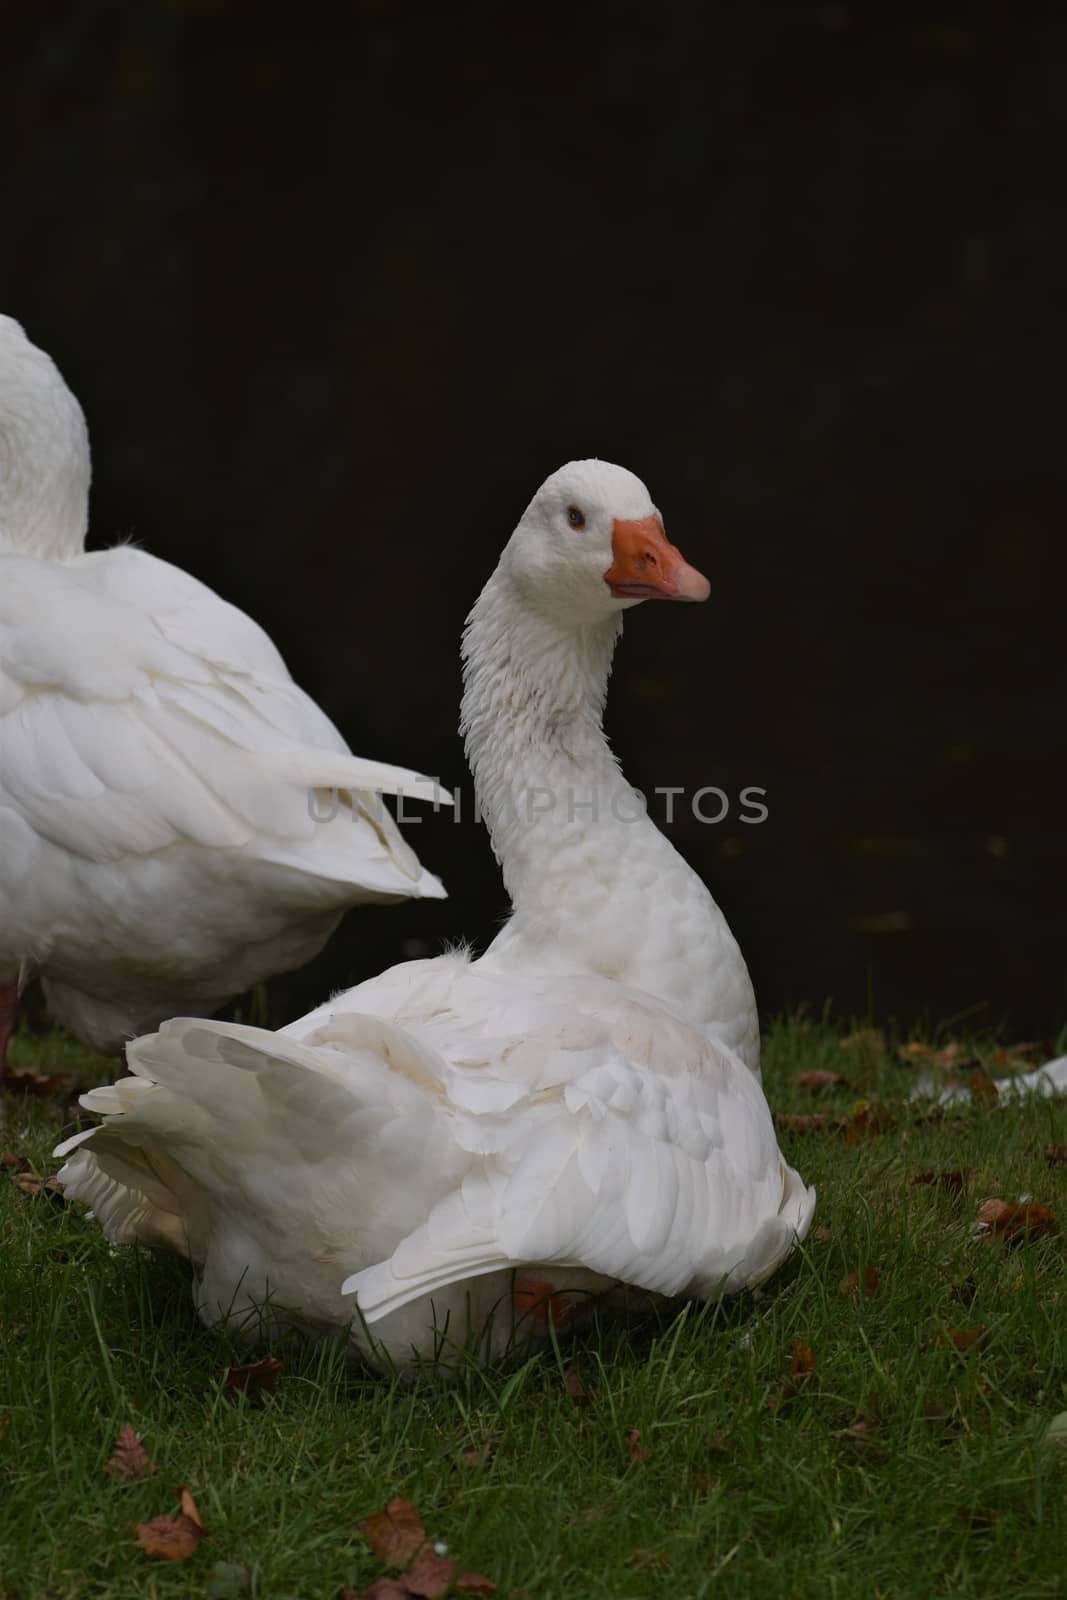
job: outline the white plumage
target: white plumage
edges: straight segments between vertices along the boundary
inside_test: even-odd
[[[412,772],[353,757],[330,721],[292,681],[274,645],[254,622],[189,575],[132,547],[85,553],[89,456],[83,414],[52,363],[10,318],[0,317],[0,1070],[18,985],[30,973],[41,973],[52,1011],[86,1043],[109,1051],[181,1007],[209,1011],[253,983],[312,958],[351,904],[444,894],[437,879],[422,869],[373,790],[433,797],[436,787]],[[330,822],[311,801],[316,790],[344,791]]]
[[[640,480],[605,463],[574,463],[549,479],[529,507],[468,622],[463,722],[479,797],[515,908],[512,918],[480,960],[457,954],[391,968],[279,1032],[181,1019],[127,1048],[133,1076],[84,1098],[103,1123],[65,1144],[67,1192],[90,1203],[112,1240],[169,1243],[194,1262],[198,1310],[209,1324],[229,1315],[254,1333],[265,1305],[311,1330],[353,1325],[353,1341],[366,1354],[373,1344],[398,1363],[474,1334],[496,1351],[516,1330],[543,1333],[550,1318],[568,1320],[575,1297],[601,1293],[714,1296],[757,1282],[773,1271],[808,1228],[815,1198],[781,1157],[759,1079],[754,1006],[744,962],[711,895],[647,818],[639,815],[601,732],[602,705],[621,611],[646,594],[700,598],[707,587],[670,546]]]

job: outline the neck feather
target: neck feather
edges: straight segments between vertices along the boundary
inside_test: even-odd
[[[629,792],[601,727],[613,652],[621,629],[620,615],[590,624],[563,623],[533,610],[518,594],[505,570],[497,568],[469,615],[463,642],[464,680],[461,727],[474,780],[478,809],[487,826],[510,896],[518,908],[542,850],[573,828],[585,829],[614,796]]]
[[[520,597],[505,569],[497,569],[470,614],[463,642],[465,684],[461,722],[480,812],[487,825],[513,906],[513,915],[481,959],[520,970],[599,974],[653,994],[678,1015],[707,1030],[758,1070],[758,1027],[749,974],[725,920],[704,884],[637,804],[603,735],[602,716],[613,651],[622,625],[618,615],[596,624],[567,624],[538,614]]]
[[[10,360],[0,348],[0,553],[16,553],[65,560],[82,552],[87,525],[90,459],[87,429],[81,408],[48,358],[28,344]]]

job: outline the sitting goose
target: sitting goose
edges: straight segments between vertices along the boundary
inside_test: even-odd
[[[647,817],[639,816],[602,733],[602,706],[623,612],[645,599],[704,600],[709,585],[668,542],[645,486],[628,471],[596,460],[564,466],[534,496],[467,622],[462,720],[479,801],[515,907],[510,921],[480,960],[461,952],[395,966],[280,1031],[181,1019],[127,1047],[132,1075],[83,1098],[102,1124],[65,1142],[60,1180],[69,1196],[89,1203],[111,1241],[168,1244],[193,1262],[197,1308],[208,1325],[230,1317],[254,1335],[264,1306],[312,1331],[346,1327],[361,1354],[402,1365],[470,1335],[493,1355],[519,1330],[540,1333],[571,1316],[579,1297],[625,1288],[650,1295],[712,1297],[760,1282],[784,1260],[810,1223],[815,1197],[782,1158],[752,1056],[752,994],[739,952],[706,888]]]
[[[293,682],[271,640],[253,621],[188,574],[133,547],[85,553],[90,460],[85,417],[54,365],[10,317],[0,316],[0,1079],[23,980],[40,973],[51,1012],[87,1045],[108,1052],[182,1008],[211,1013],[230,996],[315,956],[350,905],[444,894],[438,879],[424,870],[371,790],[433,796],[436,788],[408,771],[353,757],[331,722]],[[317,787],[343,790],[343,804],[329,825],[318,821],[309,798]]]

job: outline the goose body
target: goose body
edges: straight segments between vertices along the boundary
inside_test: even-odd
[[[406,770],[355,758],[317,705],[294,684],[271,640],[252,620],[182,570],[130,546],[84,552],[90,458],[83,413],[53,365],[10,318],[0,317],[0,1071],[18,990],[28,975],[40,974],[52,1013],[88,1045],[110,1052],[180,1008],[208,1012],[251,984],[311,959],[351,905],[444,894],[437,879],[423,870],[374,791],[432,795],[435,787]],[[342,791],[331,820],[312,800],[319,789]]]
[[[618,467],[582,461],[555,473],[534,497],[467,623],[462,723],[479,799],[514,907],[512,918],[479,960],[461,952],[391,968],[278,1032],[186,1019],[128,1047],[132,1076],[84,1098],[102,1122],[61,1147],[66,1192],[90,1204],[112,1240],[166,1243],[192,1259],[200,1315],[257,1330],[264,1305],[314,1330],[350,1326],[358,1349],[401,1363],[475,1336],[492,1352],[513,1336],[568,1320],[580,1299],[606,1294],[718,1296],[766,1278],[808,1229],[815,1196],[781,1158],[759,1077],[754,1004],[745,964],[710,893],[636,805],[603,738],[601,713],[622,612],[643,597],[704,599],[708,586],[668,543],[643,483]]]

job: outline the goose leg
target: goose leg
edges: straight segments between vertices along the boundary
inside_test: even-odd
[[[0,985],[0,1083],[7,1077],[7,1051],[10,1039],[14,1031],[17,1015],[20,988],[18,981]]]

